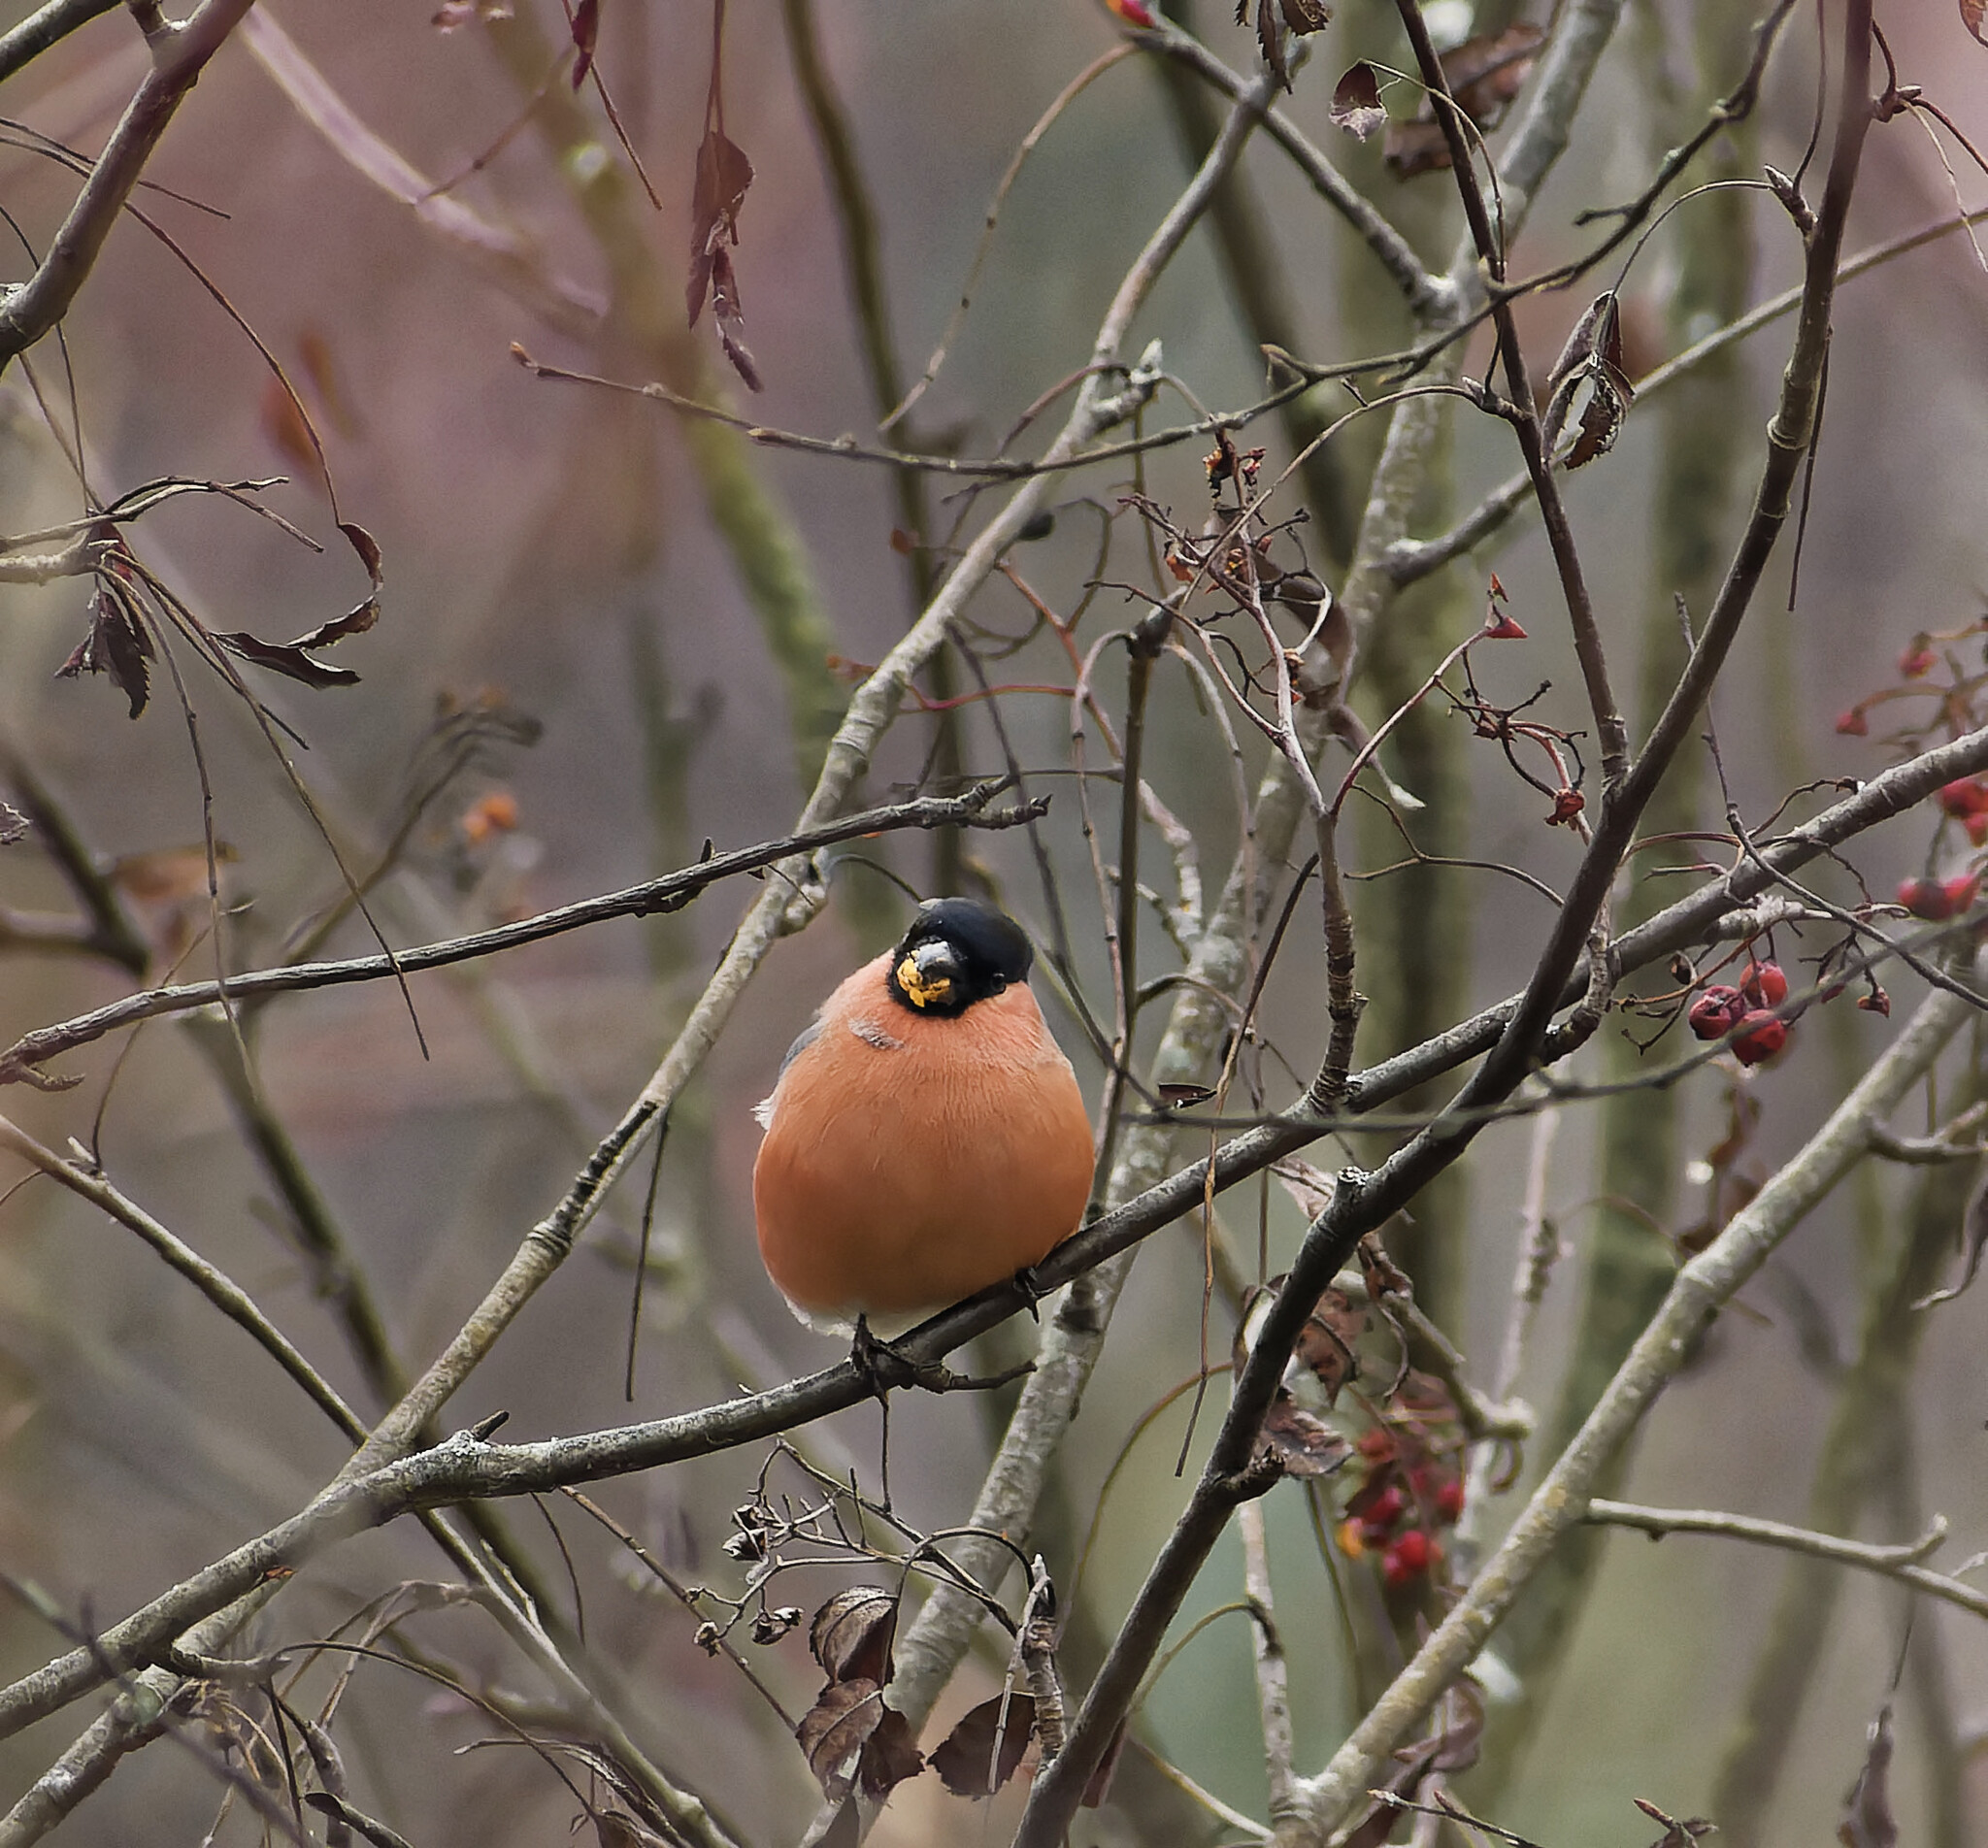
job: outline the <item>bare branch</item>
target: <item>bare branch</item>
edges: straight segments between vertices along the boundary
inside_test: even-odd
[[[66,314],[167,125],[205,66],[252,5],[252,0],[205,0],[183,23],[167,26],[152,38],[153,68],[137,90],[32,279],[0,296],[0,369],[46,335]]]

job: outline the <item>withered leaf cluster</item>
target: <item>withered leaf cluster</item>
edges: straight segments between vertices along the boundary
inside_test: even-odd
[[[1332,9],[1316,0],[1258,0],[1255,24],[1262,54],[1270,70],[1287,91],[1293,87],[1282,42],[1283,31],[1287,29],[1294,35],[1305,36],[1322,29],[1332,16]],[[1241,25],[1247,16],[1247,0],[1237,0],[1236,22]]]
[[[690,262],[686,289],[687,323],[694,328],[708,298],[724,351],[743,381],[754,392],[763,388],[754,359],[742,339],[744,321],[737,278],[729,250],[739,244],[738,215],[754,176],[751,161],[724,132],[719,53],[714,50],[704,134],[697,152],[693,189]]]
[[[831,1802],[844,1802],[857,1791],[878,1800],[896,1785],[924,1768],[905,1715],[883,1703],[882,1691],[894,1672],[893,1646],[898,1611],[897,1598],[878,1587],[857,1585],[837,1594],[819,1608],[811,1627],[810,1648],[828,1678],[814,1703],[796,1726],[796,1735],[815,1778]]]

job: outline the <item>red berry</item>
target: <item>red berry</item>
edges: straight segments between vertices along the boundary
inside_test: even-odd
[[[1785,1001],[1788,993],[1788,983],[1785,974],[1776,962],[1749,962],[1741,980],[1740,992],[1754,1008],[1774,1008]]]
[[[1437,1495],[1435,1504],[1437,1514],[1444,1523],[1453,1524],[1461,1517],[1465,1502],[1465,1488],[1461,1478],[1452,1478],[1441,1484]]]
[[[1410,1529],[1398,1535],[1385,1551],[1382,1562],[1384,1577],[1388,1585],[1400,1589],[1428,1571],[1434,1550],[1426,1533],[1417,1529]]]
[[[1891,1010],[1889,995],[1880,986],[1858,999],[1857,1006],[1859,1009],[1874,1012],[1888,1018]]]
[[[1839,735],[1857,736],[1868,736],[1869,727],[1863,710],[1858,708],[1851,708],[1839,714],[1835,722],[1835,729]]]
[[[1928,921],[1943,921],[1953,915],[1954,907],[1943,883],[1934,880],[1914,877],[1902,881],[1896,891],[1896,902],[1912,914]]]
[[[1941,888],[1950,908],[1947,915],[1958,915],[1971,908],[1978,893],[1980,878],[1978,874],[1969,875],[1953,876],[1944,882]]]
[[[1937,792],[1939,805],[1947,815],[1963,819],[1988,808],[1988,783],[1977,777],[1964,777],[1948,782]]]
[[[1407,1500],[1400,1486],[1389,1482],[1360,1512],[1370,1539],[1383,1538],[1392,1530],[1407,1508]]]
[[[1923,677],[1936,664],[1937,657],[1921,637],[1901,653],[1897,662],[1897,670],[1902,676],[1907,678]]]
[[[1688,1024],[1696,1037],[1704,1040],[1717,1040],[1729,1032],[1746,1010],[1745,1001],[1739,990],[1725,984],[1715,984],[1706,987],[1692,1005],[1687,1015]]]
[[[1763,1062],[1781,1050],[1788,1039],[1788,1025],[1773,1014],[1760,1008],[1745,1013],[1738,1024],[1740,1030],[1732,1049],[1743,1066],[1752,1066]]]

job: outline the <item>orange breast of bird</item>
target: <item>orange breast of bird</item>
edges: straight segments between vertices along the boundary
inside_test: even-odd
[[[886,953],[843,982],[822,1008],[818,1032],[792,1055],[762,1113],[768,1125],[752,1177],[759,1244],[767,1271],[808,1320],[844,1326],[860,1313],[887,1322],[937,1309],[1038,1263],[1078,1226],[1090,1188],[1093,1146],[1080,1090],[1027,984],[1019,981],[950,1019],[921,1015],[892,1000],[885,982],[892,957]]]

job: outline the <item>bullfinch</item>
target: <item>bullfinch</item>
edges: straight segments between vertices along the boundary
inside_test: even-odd
[[[1094,1150],[1084,1105],[1070,1063],[1050,1033],[1027,981],[1034,952],[1013,919],[973,900],[928,901],[898,945],[843,981],[788,1052],[773,1093],[756,1110],[766,1132],[752,1174],[758,1240],[766,1270],[803,1321],[824,1333],[847,1333],[860,1321],[886,1337],[936,1310],[1036,1264],[1078,1227],[1090,1190]]]

